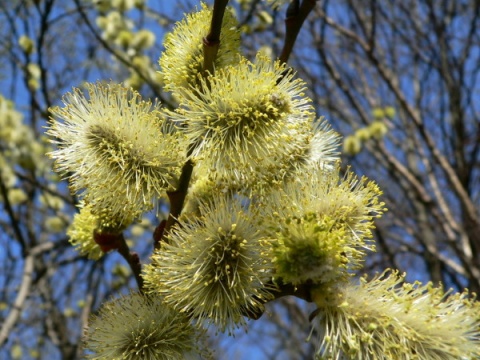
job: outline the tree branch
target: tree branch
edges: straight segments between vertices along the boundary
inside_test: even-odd
[[[51,250],[54,246],[54,242],[47,242],[38,245],[30,250],[24,261],[22,280],[16,297],[11,310],[4,322],[0,330],[0,346],[2,346],[6,341],[16,323],[20,317],[24,305],[30,291],[30,286],[31,288],[34,266],[34,261],[36,256],[44,252]]]
[[[122,233],[120,233],[118,238],[119,242],[118,252],[128,263],[134,275],[138,287],[140,292],[144,291],[143,290],[143,279],[141,275],[141,265],[140,260],[138,254],[134,252],[130,252],[130,250]]]
[[[299,0],[295,0],[288,6],[287,10],[285,22],[286,32],[283,48],[279,57],[279,60],[283,63],[287,63],[290,55],[292,51],[298,35],[303,24],[310,12],[314,9],[317,0],[303,0],[301,5],[299,4]]]
[[[229,0],[215,0],[213,10],[211,25],[209,34],[203,39],[204,61],[203,70],[205,75],[208,71],[212,75],[214,72],[214,62],[217,55],[218,49],[220,45],[220,37],[224,14]]]

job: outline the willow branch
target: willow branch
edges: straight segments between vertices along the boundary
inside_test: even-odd
[[[300,299],[304,300],[308,302],[312,302],[311,292],[312,288],[311,284],[302,284],[295,286],[291,284],[275,283],[275,284],[271,282],[266,285],[267,288],[274,288],[273,293],[273,298],[266,300],[257,298],[256,300],[265,304],[272,301],[279,299],[286,296],[294,296]],[[243,315],[252,320],[257,320],[263,315],[264,309],[258,308],[253,310],[251,309],[246,309]]]
[[[121,256],[126,260],[133,273],[138,286],[140,292],[144,291],[143,290],[143,279],[141,275],[141,265],[140,260],[138,254],[134,252],[130,252],[130,251],[122,232],[118,236],[118,251]]]
[[[300,6],[300,0],[295,0],[288,6],[287,10],[285,22],[286,32],[284,46],[280,55],[279,60],[283,63],[287,63],[290,55],[291,54],[298,35],[303,24],[310,12],[314,9],[317,0],[303,0]]]
[[[175,191],[167,192],[170,204],[170,210],[169,215],[166,221],[162,221],[155,230],[154,237],[154,245],[155,249],[159,249],[161,245],[161,241],[166,241],[166,236],[170,230],[177,222],[183,208],[188,191],[190,181],[193,170],[193,160],[187,160],[182,169],[178,187]]]
[[[203,40],[204,62],[203,69],[204,73],[208,72],[213,75],[214,69],[214,62],[217,55],[218,49],[220,45],[220,38],[222,23],[228,0],[215,0],[214,4],[211,24],[209,33]]]

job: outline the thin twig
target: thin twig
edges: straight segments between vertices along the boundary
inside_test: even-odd
[[[161,242],[166,240],[166,236],[170,230],[177,222],[177,220],[180,215],[184,205],[185,199],[187,195],[190,181],[193,170],[193,164],[192,160],[187,160],[182,169],[182,172],[179,181],[179,185],[176,191],[170,192],[167,193],[170,203],[170,211],[166,222],[162,221],[155,230],[154,237],[155,241],[154,242],[155,249],[161,248]],[[158,241],[159,238],[162,241]]]
[[[122,233],[120,233],[118,238],[119,242],[118,252],[128,263],[134,275],[138,287],[140,292],[144,291],[143,290],[143,279],[141,275],[141,265],[140,260],[138,254],[134,252],[130,252],[130,250]]]

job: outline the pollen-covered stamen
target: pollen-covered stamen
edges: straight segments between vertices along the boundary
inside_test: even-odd
[[[276,240],[274,244],[274,262],[276,266],[277,276],[285,282],[289,282],[296,285],[308,282],[321,283],[346,280],[350,277],[350,271],[358,267],[358,264],[363,254],[350,245],[349,235],[343,226],[331,218],[312,213],[308,213],[302,216],[294,216],[285,220],[280,229],[274,236]],[[279,218],[279,223],[283,222]]]
[[[283,117],[288,116],[290,109],[289,102],[285,100],[281,100],[279,96],[268,94],[256,99],[247,97],[243,100],[239,101],[230,101],[226,102],[224,112],[219,114],[206,124],[206,128],[213,132],[217,132],[224,142],[226,148],[236,148],[241,140],[247,141],[256,137],[261,138],[267,135],[276,122]]]
[[[127,138],[123,139],[111,131],[113,129],[107,129],[97,124],[93,124],[86,133],[86,137],[92,148],[98,153],[98,157],[105,160],[105,164],[109,164],[112,171],[124,174],[125,178],[131,181],[133,186],[138,190],[143,186],[148,190],[153,186],[148,179],[154,174],[165,172],[165,164],[160,163],[158,160],[152,158],[150,154],[143,151],[144,149],[135,144]],[[168,186],[168,183],[162,183],[161,186]]]
[[[335,131],[334,132],[326,122],[319,120],[318,122],[312,123],[312,128],[307,131],[300,131],[297,137],[303,140],[304,146],[297,147],[292,154],[292,167],[304,172],[305,168],[319,167],[326,170],[328,169],[332,169],[334,162],[338,161],[339,153],[338,149],[340,142],[340,136]]]
[[[248,241],[235,234],[234,229],[233,229],[223,234],[221,233],[215,243],[212,247],[209,254],[214,264],[214,281],[220,282],[222,286],[227,286],[232,289],[240,279],[237,278],[242,272],[242,268],[244,269],[249,267],[248,260],[243,252],[243,249]],[[218,230],[224,232],[221,228]]]

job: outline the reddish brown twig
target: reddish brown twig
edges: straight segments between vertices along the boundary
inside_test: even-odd
[[[303,0],[300,6],[300,0],[293,0],[287,9],[286,17],[285,21],[286,33],[285,37],[284,46],[278,60],[286,64],[292,51],[298,35],[302,26],[308,15],[314,8],[317,0]]]
[[[204,73],[208,72],[213,75],[214,67],[213,67],[220,43],[220,37],[222,24],[228,0],[215,0],[214,4],[211,24],[209,34],[203,39],[204,61],[203,69]]]
[[[118,251],[127,262],[133,273],[138,287],[140,292],[144,291],[143,290],[143,279],[141,275],[141,265],[140,260],[138,254],[134,252],[130,252],[130,250],[123,235],[124,234],[120,234]]]
[[[126,260],[134,275],[138,288],[141,293],[143,289],[143,279],[141,276],[141,265],[140,260],[138,254],[134,252],[130,252],[129,248],[122,232],[116,233],[103,232],[99,232],[95,231],[93,235],[95,241],[100,247],[102,251],[107,252],[113,250],[117,250],[122,257]]]
[[[193,162],[189,160],[183,165],[178,187],[175,191],[167,192],[170,204],[170,211],[167,220],[160,223],[155,230],[154,235],[154,243],[155,249],[160,249],[162,241],[166,241],[166,236],[172,227],[176,224],[177,220],[180,215],[184,205],[185,199],[187,195],[190,181],[193,170]]]

